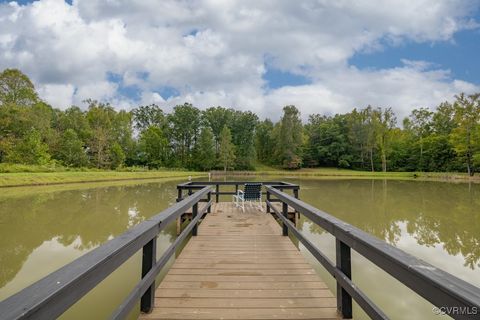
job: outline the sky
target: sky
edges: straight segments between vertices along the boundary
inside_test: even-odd
[[[422,107],[432,108],[446,100],[453,101],[455,94],[480,92],[480,0],[260,0],[204,0],[102,0],[76,0],[0,1],[0,70],[17,67],[32,79],[41,97],[54,107],[65,109],[72,105],[85,106],[83,101],[88,98],[109,102],[117,109],[130,109],[140,105],[155,103],[168,112],[176,105],[188,102],[202,109],[217,105],[256,112],[261,118],[280,119],[283,106],[293,104],[301,111],[303,119],[314,113],[333,115],[368,106],[392,107],[400,119],[407,116],[412,109]]]

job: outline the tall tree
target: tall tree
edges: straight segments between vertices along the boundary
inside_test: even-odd
[[[359,111],[355,108],[351,113],[347,114],[347,124],[348,134],[348,139],[351,145],[352,155],[352,161],[355,166],[362,169],[366,168],[366,162],[369,152],[368,145],[369,147],[368,138],[368,131],[367,125],[368,113],[364,110]]]
[[[140,140],[140,147],[142,154],[143,161],[151,168],[156,168],[166,166],[169,152],[169,148],[168,141],[162,129],[156,126],[151,126],[145,130],[141,133]]]
[[[337,166],[346,168],[351,166],[352,158],[348,137],[347,120],[347,115],[336,115],[332,117],[317,115],[310,115],[309,121],[305,127],[308,137],[307,149],[304,155],[304,159],[308,159],[311,164],[317,164],[331,166]]]
[[[197,138],[201,122],[200,114],[200,110],[188,103],[182,105],[178,105],[174,107],[173,113],[169,114],[168,118],[170,130],[170,141],[172,141],[174,145],[175,151],[179,161],[179,165],[183,167],[191,167],[191,158],[193,149],[196,143]]]
[[[236,157],[235,168],[243,170],[253,170],[256,157],[255,152],[255,131],[258,120],[258,116],[249,111],[235,111],[232,122],[230,127],[232,135],[232,140],[235,146],[235,153]]]
[[[217,156],[219,151],[220,139],[221,132],[224,126],[230,127],[233,117],[234,113],[234,109],[229,109],[219,106],[217,107],[211,107],[205,110],[202,115],[204,121],[206,125],[210,127],[214,136],[215,142],[215,149]]]
[[[163,110],[159,106],[155,104],[150,104],[152,105],[140,106],[132,110],[133,118],[135,124],[135,128],[141,132],[147,129],[152,126],[156,126],[163,129],[165,124],[165,116]]]
[[[232,138],[231,133],[227,126],[224,126],[220,134],[219,158],[219,162],[223,167],[225,172],[233,165],[236,157],[235,154],[235,147],[232,142]]]
[[[216,158],[214,141],[214,137],[212,132],[209,127],[205,127],[201,131],[198,142],[195,148],[194,156],[195,167],[203,171],[210,170],[215,166]]]
[[[277,147],[277,154],[280,162],[285,168],[295,169],[300,167],[302,162],[303,128],[300,117],[300,113],[296,107],[292,105],[290,105],[283,108],[284,113],[280,121],[279,139]]]
[[[272,164],[274,159],[273,159],[275,147],[275,143],[273,133],[274,126],[272,121],[270,119],[266,119],[262,122],[260,122],[256,129],[256,133],[255,142],[257,158],[261,163],[268,164]]]
[[[33,84],[29,78],[18,69],[5,69],[0,74],[0,106],[10,104],[24,106],[31,106],[39,101],[38,97]]]
[[[476,155],[480,149],[480,130],[479,126],[480,116],[480,94],[467,95],[463,94],[456,96],[456,100],[454,104],[455,114],[454,119],[456,124],[456,128],[452,130],[451,139],[453,145],[457,153],[464,158],[468,174],[473,177],[475,170],[473,160],[477,157]]]
[[[6,156],[6,161],[12,163],[16,163],[36,165],[43,165],[49,163],[51,157],[48,151],[48,146],[42,141],[40,133],[37,130],[33,129],[25,135],[9,152]]]
[[[86,154],[83,141],[79,139],[77,133],[72,129],[67,129],[62,135],[60,144],[59,148],[57,152],[57,157],[64,165],[69,166],[76,167],[80,167],[88,165],[88,158]]]
[[[421,108],[419,109],[414,109],[411,113],[408,119],[404,121],[404,127],[406,130],[411,132],[419,146],[420,151],[419,158],[419,166],[423,172],[425,168],[424,159],[424,140],[431,134],[432,130],[432,122],[433,112],[426,108]]]
[[[376,117],[376,123],[378,124],[376,132],[377,136],[377,142],[381,155],[382,169],[383,173],[387,171],[387,160],[388,154],[390,150],[390,141],[391,135],[396,123],[396,118],[394,113],[391,108],[387,108],[383,110],[380,108],[378,108],[375,113]]]
[[[86,117],[91,128],[92,132],[91,139],[87,142],[94,165],[98,168],[109,167],[110,165],[109,152],[109,148],[112,141],[112,122],[115,116],[115,111],[111,105],[107,103],[103,103],[93,100],[85,100],[89,105]]]

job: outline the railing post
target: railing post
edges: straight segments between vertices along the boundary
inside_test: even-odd
[[[177,187],[178,194],[177,199],[176,201],[179,202],[182,200],[183,194],[183,189],[179,187]]]
[[[299,190],[300,189],[296,188],[292,191],[294,192],[294,197],[297,199],[299,199]]]
[[[155,237],[143,246],[142,261],[142,278],[155,266],[156,262],[156,253],[157,237]],[[143,295],[141,298],[141,311],[145,313],[150,313],[153,309],[154,305],[155,293],[155,280]]]
[[[195,219],[198,213],[198,203],[195,203],[192,208],[192,222]],[[198,226],[198,225],[196,222],[192,230],[192,236],[197,236]]]
[[[350,280],[351,278],[351,252],[350,247],[341,241],[336,238],[336,267],[342,271]],[[352,319],[352,297],[341,286],[337,280],[337,292],[336,296],[337,300],[337,309],[342,315],[344,319]]]
[[[269,191],[267,190],[266,196],[266,200],[270,202],[271,198],[270,198],[271,196]],[[269,213],[270,213],[270,207],[267,203],[266,208],[266,212]]]
[[[283,203],[282,207],[283,215],[287,220],[288,218],[288,204],[284,202]],[[284,235],[282,236],[288,236],[288,227],[286,223],[282,223],[283,230],[282,234]]]
[[[216,184],[216,192],[215,190],[216,194],[216,203],[220,202],[219,201],[219,184]]]
[[[211,192],[209,192],[207,196],[207,198],[208,204],[211,200]],[[211,205],[210,205],[207,210],[207,213],[211,213]]]

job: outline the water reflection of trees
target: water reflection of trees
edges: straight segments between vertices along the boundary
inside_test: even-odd
[[[126,186],[120,186],[37,194],[23,197],[7,198],[0,199],[0,288],[13,279],[33,251],[45,242],[54,238],[64,246],[71,246],[75,241],[75,248],[81,250],[89,250],[124,232],[128,228],[152,216],[172,204],[175,198],[175,183],[171,182]]]
[[[348,181],[315,181],[305,182],[306,186],[301,192],[301,198],[306,201],[341,219],[350,223],[369,233],[394,245],[399,241],[402,231],[400,227],[401,223],[405,223],[407,232],[416,240],[419,245],[427,246],[442,245],[445,251],[451,255],[461,254],[464,258],[465,265],[472,269],[478,265],[480,258],[480,185],[459,184],[430,182],[388,181],[374,180],[352,180]],[[313,233],[323,233],[322,229],[314,224],[309,224],[309,230]]]

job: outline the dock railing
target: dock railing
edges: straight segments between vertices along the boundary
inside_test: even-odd
[[[178,201],[182,200],[184,196],[185,191],[189,196],[194,192],[206,186],[215,186],[215,191],[211,192],[215,197],[215,202],[219,203],[220,196],[225,195],[234,195],[238,193],[239,188],[243,186],[247,183],[254,183],[251,181],[207,181],[209,182],[201,181],[192,181],[177,185],[177,189],[178,193],[177,200]],[[292,183],[280,181],[255,181],[255,183],[261,183],[265,186],[269,186],[277,189],[281,191],[287,190],[291,190],[295,198],[299,198],[298,197],[300,186]],[[231,187],[234,186],[236,191],[229,191],[221,190],[225,187]],[[261,193],[268,196],[266,189]]]
[[[63,313],[137,252],[142,249],[142,262],[141,279],[127,297],[117,308],[112,315],[110,319],[124,319],[140,299],[140,307],[142,312],[149,312],[153,307],[155,287],[155,278],[166,264],[177,248],[187,237],[191,233],[194,237],[197,232],[197,225],[201,217],[210,210],[212,186],[203,186],[194,193],[158,214],[130,229],[121,235],[100,246],[10,297],[0,303],[0,319],[55,319]],[[192,208],[192,220],[162,255],[158,260],[156,257],[156,245],[157,235],[171,222]],[[207,202],[203,207],[199,208],[199,202]]]
[[[337,286],[337,308],[344,318],[352,318],[352,298],[373,319],[388,319],[387,315],[377,306],[352,282],[351,257],[351,248],[357,252],[434,305],[442,312],[456,319],[471,319],[480,317],[480,289],[405,252],[353,226],[330,215],[271,186],[266,186],[267,197],[266,204],[276,215],[283,225],[283,235],[288,236],[289,232],[300,241],[321,264],[336,280]],[[289,206],[335,237],[336,245],[336,263],[332,261],[298,230],[292,222],[287,219],[287,211]],[[274,202],[281,202],[281,210],[273,205],[272,196],[276,197]]]

